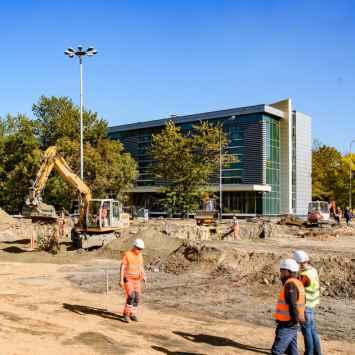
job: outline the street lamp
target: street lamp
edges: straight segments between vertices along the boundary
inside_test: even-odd
[[[352,210],[352,161],[351,157],[352,149],[352,144],[355,143],[355,139],[351,141],[349,147],[349,160],[350,158],[349,165],[349,206],[351,212]]]
[[[83,157],[83,57],[87,55],[88,56],[93,56],[97,54],[97,50],[93,47],[88,47],[85,51],[82,45],[78,45],[76,50],[70,47],[64,52],[69,58],[78,57],[80,65],[80,174],[82,181],[83,179],[84,164]]]

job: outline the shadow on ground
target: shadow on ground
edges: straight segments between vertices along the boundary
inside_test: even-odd
[[[16,254],[25,253],[30,251],[23,249],[16,246],[10,246],[2,249],[4,252]]]
[[[236,348],[261,354],[271,354],[269,349],[260,348],[243,344],[227,338],[216,336],[205,334],[192,334],[178,331],[174,331],[173,333],[182,337],[185,339],[198,343],[205,343],[214,346],[227,346]]]
[[[22,240],[10,241],[5,241],[2,243],[7,244],[28,244],[32,241],[29,239],[20,239]]]
[[[88,306],[71,304],[63,303],[63,308],[75,313],[82,315],[84,314],[93,315],[108,319],[117,320],[124,322],[124,317],[118,314],[110,312],[105,309],[92,307]]]
[[[169,351],[168,349],[158,346],[152,346],[151,348],[156,351],[163,353],[167,355],[204,355],[206,354],[198,353],[185,352],[177,351]]]

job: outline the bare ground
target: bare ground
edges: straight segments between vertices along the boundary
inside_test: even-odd
[[[198,310],[190,311],[175,308],[173,304],[168,307],[161,305],[153,307],[149,305],[149,292],[147,292],[146,303],[141,310],[141,322],[134,324],[126,324],[121,321],[120,313],[124,298],[119,292],[110,291],[107,297],[104,293],[92,293],[76,287],[67,279],[76,274],[90,273],[94,270],[101,270],[104,278],[106,268],[112,268],[112,261],[95,259],[88,263],[63,266],[55,264],[1,263],[0,281],[3,286],[0,295],[0,316],[1,320],[0,335],[1,353],[12,354],[148,354],[267,354],[273,338],[273,328],[260,326],[244,321],[211,317]],[[330,340],[323,338],[324,354],[353,354],[351,342]]]
[[[355,336],[355,305],[353,299],[353,277],[355,236],[348,236],[325,239],[288,236],[271,238],[265,241],[253,240],[244,240],[240,242],[212,241],[198,245],[198,253],[185,247],[180,249],[177,240],[163,240],[161,235],[147,236],[148,245],[146,259],[152,261],[158,254],[163,259],[158,272],[148,272],[149,282],[144,294],[139,323],[124,324],[120,316],[123,304],[123,293],[118,287],[119,256],[137,233],[122,238],[110,248],[89,252],[79,252],[72,250],[69,244],[63,244],[61,252],[56,256],[43,252],[28,252],[27,240],[0,244],[1,285],[0,300],[0,354],[216,354],[268,354],[273,340],[274,326],[271,315],[279,283],[277,277],[277,265],[280,257],[288,255],[294,248],[302,248],[309,251],[321,273],[323,293],[321,304],[317,312],[318,326],[321,334],[324,354],[354,354]],[[338,279],[346,283],[347,289],[342,289],[337,283]],[[106,296],[106,274],[108,281],[109,291]]]

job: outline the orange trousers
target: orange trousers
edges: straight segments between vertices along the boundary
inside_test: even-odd
[[[125,303],[123,314],[129,316],[133,316],[137,314],[138,306],[140,298],[141,292],[141,282],[138,278],[138,280],[132,279],[125,279],[124,285],[125,297],[126,298]]]

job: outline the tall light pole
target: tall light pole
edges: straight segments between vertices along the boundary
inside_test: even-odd
[[[352,210],[352,161],[351,157],[352,151],[352,144],[355,143],[355,139],[351,141],[349,147],[349,160],[350,158],[349,165],[349,206],[351,212]]]
[[[93,56],[97,54],[97,50],[93,47],[88,47],[85,51],[82,45],[78,45],[76,50],[70,47],[64,52],[69,58],[78,57],[80,66],[80,176],[83,181],[84,166],[83,149],[83,57],[87,55],[88,56]]]

